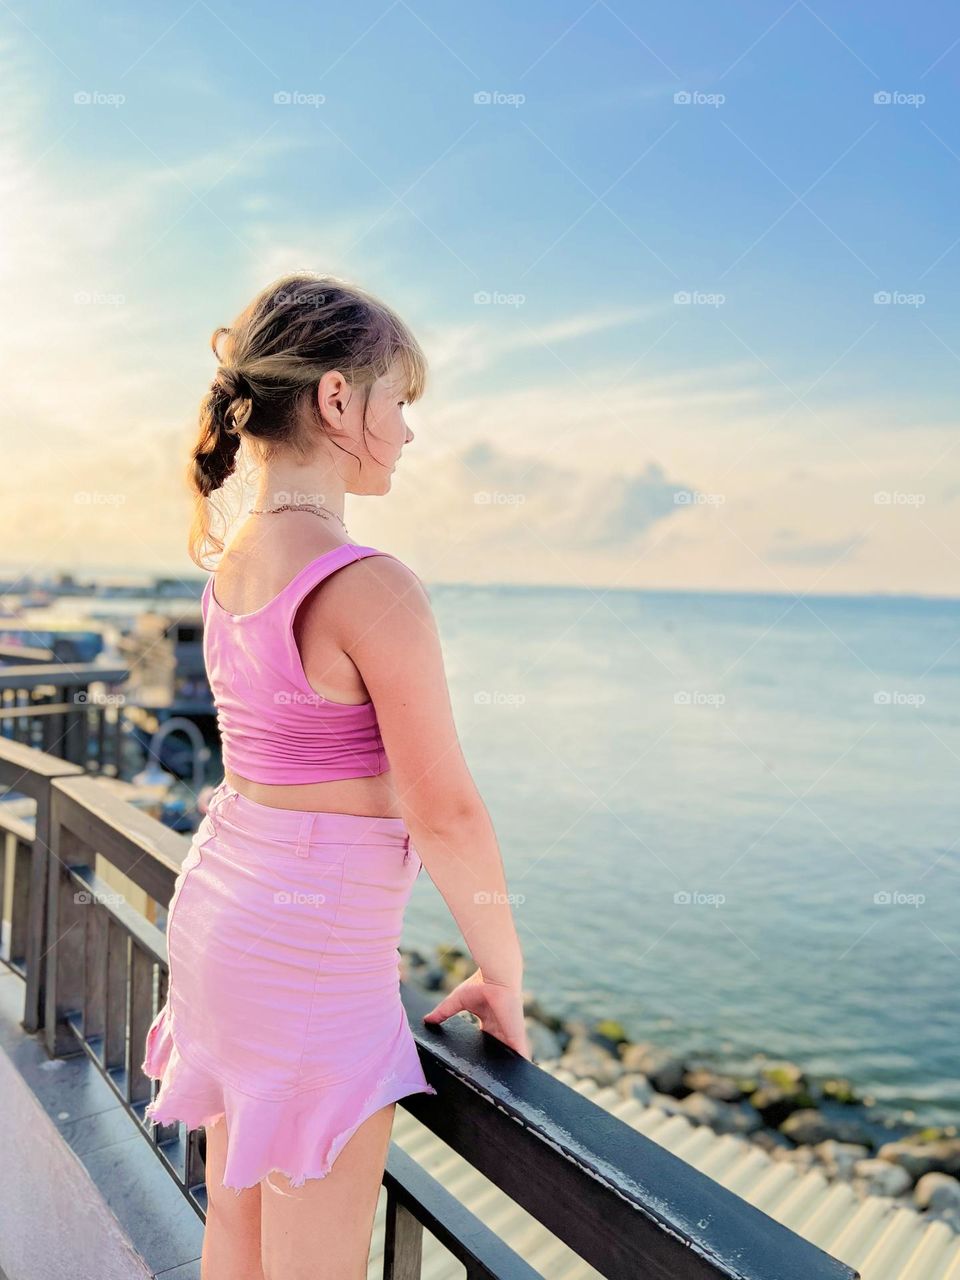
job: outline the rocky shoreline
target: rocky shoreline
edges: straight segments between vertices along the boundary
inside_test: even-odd
[[[654,1106],[723,1135],[734,1134],[759,1145],[774,1159],[791,1162],[803,1171],[816,1170],[829,1181],[846,1181],[858,1197],[883,1196],[900,1205],[908,1205],[960,1233],[960,1139],[956,1126],[922,1128],[886,1115],[868,1098],[860,1098],[846,1079],[813,1080],[794,1063],[757,1054],[743,1074],[724,1073],[704,1061],[685,1058],[664,1047],[630,1040],[619,1023],[607,1019],[591,1023],[552,1015],[529,993],[523,1001],[533,1062],[557,1064],[578,1077],[588,1077],[645,1106]],[[403,979],[425,991],[441,993],[451,990],[473,972],[475,964],[460,948],[438,945],[432,959],[413,949],[401,949]]]

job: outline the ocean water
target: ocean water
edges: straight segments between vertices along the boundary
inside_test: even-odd
[[[524,951],[527,984],[552,1012],[585,1018],[616,1017],[629,1033],[732,1067],[757,1051],[794,1060],[816,1076],[841,1075],[885,1107],[931,1124],[960,1121],[960,787],[960,601],[842,598],[432,586],[454,708],[466,759],[496,826]],[[460,942],[450,912],[425,875],[416,883],[403,943],[429,950],[439,941]]]

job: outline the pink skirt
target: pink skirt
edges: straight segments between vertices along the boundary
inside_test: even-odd
[[[399,943],[406,904],[422,864],[402,819],[276,808],[250,800],[224,782],[217,787],[176,880],[167,918],[168,997],[147,1032],[143,1071],[161,1084],[145,1115],[160,1124],[183,1121],[189,1129],[211,1126],[226,1116],[229,1143],[223,1185],[239,1190],[256,1185],[267,1173],[281,1172],[296,1186],[329,1172],[338,1154],[362,1122],[381,1107],[411,1093],[437,1093],[426,1080],[400,995]]]

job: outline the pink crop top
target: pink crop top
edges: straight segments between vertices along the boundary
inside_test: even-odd
[[[216,709],[225,768],[249,780],[271,784],[296,784],[377,775],[389,768],[373,703],[347,704],[321,697],[308,683],[292,629],[297,608],[310,590],[338,569],[366,556],[391,554],[364,546],[344,543],[305,565],[267,605],[247,614],[233,614],[220,607],[214,595],[214,574],[210,574],[201,598],[204,661]]]

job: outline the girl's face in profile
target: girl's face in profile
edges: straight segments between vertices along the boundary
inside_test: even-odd
[[[347,384],[336,370],[326,374],[320,383],[319,395],[324,417],[334,428],[335,440],[357,458],[355,462],[336,451],[338,470],[348,481],[347,490],[353,494],[372,495],[388,492],[403,447],[415,437],[404,419],[404,399],[405,381],[402,369],[398,367],[377,380],[371,388],[366,410],[365,425],[361,395]]]

